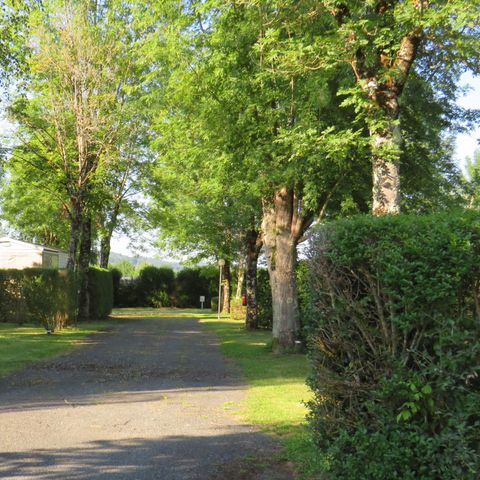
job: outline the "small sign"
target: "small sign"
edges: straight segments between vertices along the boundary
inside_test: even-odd
[[[203,309],[204,308],[205,296],[200,296],[201,309]]]

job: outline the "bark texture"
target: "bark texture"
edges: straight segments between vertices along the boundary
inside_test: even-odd
[[[103,268],[107,269],[108,268],[110,252],[111,250],[111,239],[112,233],[109,233],[109,234],[102,236],[100,240],[100,267]]]
[[[241,299],[242,297],[243,289],[245,280],[246,266],[246,258],[244,257],[240,257],[240,259],[237,274],[237,285],[235,298],[237,299]]]
[[[401,135],[398,125],[400,112],[399,101],[403,91],[423,38],[422,28],[413,26],[411,30],[400,39],[398,50],[392,54],[390,45],[383,47],[376,44],[376,35],[372,29],[368,53],[364,46],[359,46],[352,57],[350,63],[358,83],[371,101],[372,118],[376,118],[379,109],[383,112],[385,126],[371,128],[373,190],[372,213],[376,215],[395,214],[400,212],[400,181],[399,154],[401,143]],[[347,20],[352,20],[348,5],[340,4],[332,12],[339,25],[343,26]],[[376,3],[375,10],[378,15],[388,17],[396,3],[380,0]],[[426,10],[429,6],[428,0],[413,0],[414,7],[420,11]],[[353,28],[348,37],[348,41],[355,44],[358,40]],[[371,58],[374,51],[376,58]]]
[[[263,229],[265,251],[267,258],[272,295],[273,321],[273,352],[279,352],[292,351],[295,347],[295,341],[299,338],[300,321],[295,271],[297,262],[297,254],[296,247],[306,228],[311,224],[312,217],[302,215],[302,203],[291,188],[284,187],[276,192],[272,201],[265,201],[263,208],[262,231]]]
[[[223,288],[222,309],[222,313],[230,313],[230,307],[231,285],[231,278],[230,261],[226,259],[223,269],[223,277],[222,282]]]
[[[68,270],[75,270],[76,266],[77,251],[81,233],[82,221],[82,209],[79,201],[74,197],[71,202],[73,207],[70,216],[70,234],[67,267]]]
[[[89,280],[89,271],[91,251],[91,219],[84,219],[82,226],[82,232],[79,256],[78,268],[80,280],[79,302],[78,319],[80,321],[84,321],[89,320],[90,316]]]
[[[258,328],[258,318],[257,287],[257,271],[258,257],[263,244],[263,239],[261,234],[256,230],[252,230],[248,232],[246,240],[247,244],[246,267],[246,298],[247,302],[246,315],[246,329],[254,329]]]

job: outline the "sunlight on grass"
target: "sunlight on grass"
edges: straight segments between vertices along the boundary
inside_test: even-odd
[[[234,321],[224,317],[217,321],[216,315],[203,315],[201,321],[208,329],[220,337],[222,349],[227,356],[234,359],[239,365],[249,386],[246,400],[241,407],[240,414],[249,423],[260,425],[263,430],[280,436],[285,447],[285,458],[296,465],[300,478],[304,479],[317,478],[325,467],[325,461],[320,457],[308,431],[306,421],[307,408],[305,404],[311,397],[312,393],[305,382],[308,372],[308,363],[305,355],[299,354],[280,355],[274,354],[270,351],[271,332],[263,331],[246,331],[242,322]]]

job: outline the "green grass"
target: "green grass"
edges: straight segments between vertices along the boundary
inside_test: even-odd
[[[285,448],[285,458],[294,463],[301,478],[307,479],[319,474],[323,470],[325,465],[310,437],[305,420],[307,409],[304,402],[310,400],[312,393],[305,383],[308,372],[308,364],[305,355],[299,354],[277,355],[270,351],[271,333],[264,331],[246,331],[242,322],[221,318],[219,322],[215,316],[202,313],[201,318],[207,329],[215,333],[221,339],[221,347],[225,354],[236,361],[242,369],[249,387],[246,400],[241,411],[242,417],[248,422],[259,425],[266,431],[280,436]]]
[[[76,327],[68,327],[52,335],[47,335],[44,328],[36,325],[24,325],[20,326],[16,324],[6,323],[0,323],[0,376],[4,376],[29,364],[58,355],[86,341],[86,337],[91,334],[108,328],[113,325],[116,320],[105,320],[107,321],[89,322],[83,323]]]

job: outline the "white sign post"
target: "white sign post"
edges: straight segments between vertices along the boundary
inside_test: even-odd
[[[200,296],[201,309],[203,310],[204,308],[205,296]]]

